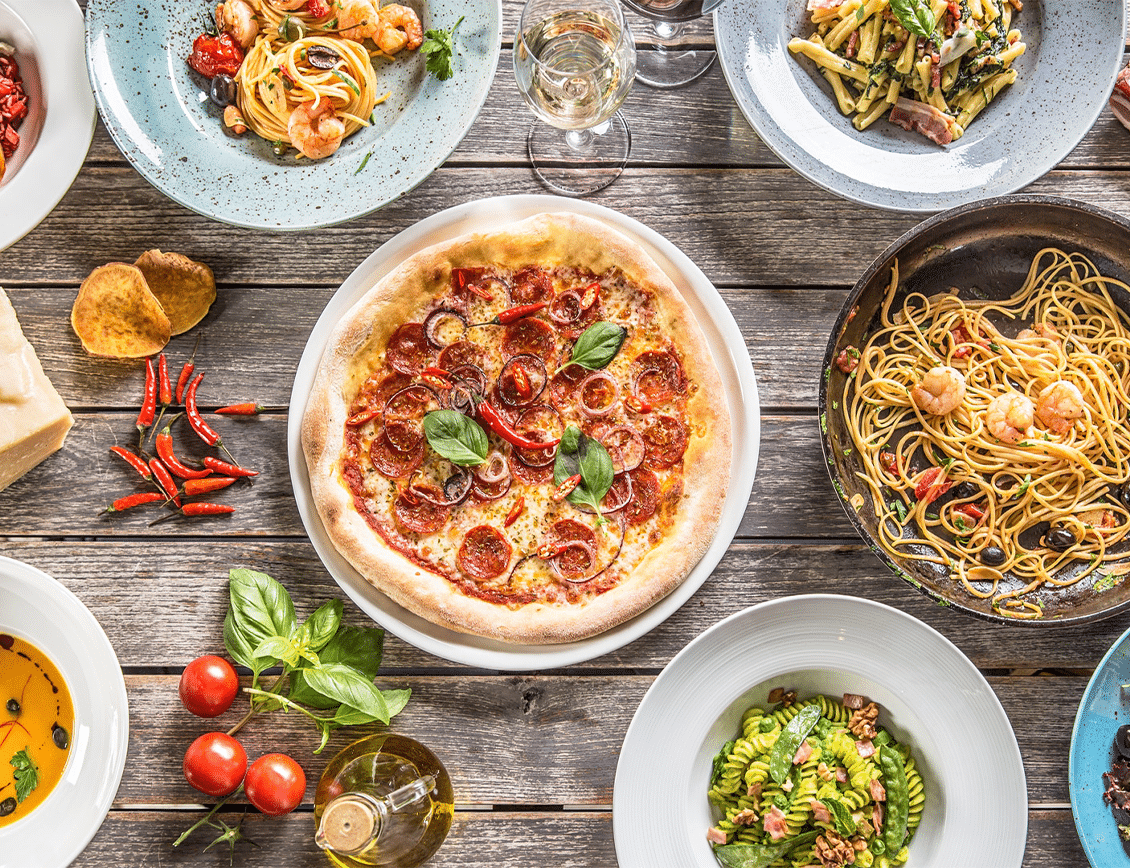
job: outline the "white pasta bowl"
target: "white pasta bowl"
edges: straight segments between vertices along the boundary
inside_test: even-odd
[[[1011,725],[989,684],[966,656],[937,631],[901,611],[868,600],[834,595],[805,595],[764,602],[725,619],[696,638],[668,664],[643,699],[628,730],[617,767],[613,806],[614,838],[620,868],[648,868],[655,865],[712,868],[718,864],[705,834],[718,818],[707,798],[713,758],[725,743],[739,735],[741,714],[752,705],[765,708],[768,692],[775,687],[795,689],[801,698],[819,693],[838,700],[844,693],[859,693],[881,705],[880,722],[913,753],[923,778],[926,799],[921,822],[909,846],[912,868],[950,868],[966,864],[975,852],[978,864],[1020,868],[1027,832],[1027,791],[1021,756]],[[985,823],[985,809],[992,805],[992,823]]]

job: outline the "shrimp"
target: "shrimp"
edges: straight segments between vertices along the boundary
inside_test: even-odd
[[[229,33],[245,50],[251,46],[259,32],[259,26],[252,7],[244,0],[225,0],[216,7],[215,18],[219,31]]]
[[[1056,346],[1060,345],[1059,333],[1053,326],[1043,323],[1037,323],[1031,328],[1024,329],[1017,334],[1017,340],[1030,341],[1041,339],[1054,343]]]
[[[1039,394],[1036,405],[1036,416],[1049,430],[1060,435],[1065,434],[1073,427],[1074,421],[1084,416],[1084,399],[1078,388],[1070,382],[1058,380],[1045,387]]]
[[[339,148],[345,133],[345,124],[338,116],[332,104],[324,99],[319,102],[306,102],[294,109],[288,121],[288,135],[292,144],[305,156],[311,159],[322,159],[332,154]]]
[[[965,379],[961,372],[950,366],[937,366],[926,372],[919,383],[912,388],[911,397],[917,407],[925,413],[932,415],[946,415],[959,407],[964,400],[966,389]]]
[[[339,0],[339,5],[337,16],[339,35],[344,38],[359,42],[367,38],[375,38],[379,27],[379,14],[377,4],[374,0]]]
[[[996,440],[1010,444],[1017,444],[1032,436],[1033,432],[1034,406],[1028,397],[1017,392],[1008,392],[991,399],[985,414],[985,422],[989,432]]]
[[[415,11],[405,6],[397,4],[391,4],[379,9],[379,23],[374,41],[379,49],[386,54],[395,54],[404,49],[415,50],[423,43],[423,34],[421,22]]]
[[[285,11],[295,11],[301,9],[307,2],[307,0],[269,0],[269,4],[277,9]]]

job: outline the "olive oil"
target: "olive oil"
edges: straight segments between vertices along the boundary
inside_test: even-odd
[[[431,857],[443,841],[451,825],[454,799],[450,779],[439,758],[417,741],[397,734],[381,733],[352,743],[330,761],[315,791],[315,841],[326,853],[331,862],[342,868],[368,868],[372,866],[414,867]]]

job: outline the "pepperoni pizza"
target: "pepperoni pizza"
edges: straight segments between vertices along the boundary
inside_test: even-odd
[[[366,579],[405,608],[450,629],[517,643],[553,644],[595,635],[636,615],[677,587],[703,555],[718,528],[731,470],[730,420],[718,372],[694,316],[669,278],[639,245],[595,219],[548,213],[491,233],[468,236],[423,250],[376,284],[345,316],[330,338],[303,421],[302,439],[316,505],[333,543]]]

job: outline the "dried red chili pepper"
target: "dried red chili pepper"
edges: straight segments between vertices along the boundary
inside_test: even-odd
[[[149,466],[154,476],[170,500],[179,507],[181,503],[177,487],[169,472],[157,457],[149,460]]]
[[[146,462],[136,454],[120,446],[111,446],[110,451],[123,459],[140,475],[146,480],[152,482],[153,480],[152,474]]]
[[[543,309],[547,306],[547,301],[520,305],[502,311],[491,319],[485,322],[469,324],[468,328],[492,325],[507,325],[532,315]]]
[[[307,12],[311,15],[317,18],[323,18],[329,14],[331,10],[329,0],[308,0],[307,7]]]
[[[200,335],[198,335],[192,354],[189,359],[184,365],[178,377],[175,394],[177,404],[183,404],[185,391],[194,370],[194,360],[200,341]]]
[[[593,306],[599,297],[601,286],[599,282],[594,282],[587,287],[581,298],[580,305],[582,310],[587,310]]]
[[[566,543],[545,543],[538,548],[536,553],[538,557],[547,560],[554,558],[563,553],[570,545]]]
[[[493,301],[493,296],[488,292],[479,287],[473,279],[468,280],[469,274],[467,269],[457,268],[452,270],[452,277],[456,285],[459,290],[467,289],[473,294],[484,300],[489,301]]]
[[[110,514],[130,509],[143,504],[169,500],[164,493],[156,492],[140,492],[120,498],[114,501],[110,506],[103,510],[100,514]]]
[[[186,504],[177,511],[149,523],[150,527],[176,517],[185,516],[189,517],[223,515],[230,514],[235,511],[235,507],[226,505],[202,502],[193,502]]]
[[[645,401],[634,394],[628,394],[624,399],[624,403],[632,410],[640,414],[646,414],[651,412],[653,408],[651,404]]]
[[[555,501],[560,501],[567,497],[581,482],[581,474],[575,474],[565,479],[555,490],[551,495],[551,499]]]
[[[137,419],[136,424],[139,434],[139,451],[141,451],[149,427],[153,424],[155,415],[158,386],[152,358],[146,358],[146,376],[142,404]]]
[[[200,469],[190,467],[183,464],[175,455],[170,430],[174,417],[155,438],[155,448],[161,460],[171,473],[183,479],[201,479],[210,475],[212,471],[208,468]]]
[[[560,442],[560,438],[550,438],[544,441],[532,441],[517,432],[506,422],[499,415],[493,406],[486,401],[481,401],[478,406],[478,414],[481,421],[485,424],[496,434],[508,443],[523,448],[536,450],[547,449],[555,446]]]
[[[511,369],[513,380],[520,397],[525,398],[529,398],[532,394],[532,386],[528,376],[520,364],[515,364]]]
[[[217,476],[212,476],[202,479],[190,479],[185,482],[183,488],[183,494],[186,496],[196,496],[201,494],[210,493],[228,487],[237,481],[235,477]]]
[[[524,510],[525,506],[525,501],[524,496],[520,496],[507,515],[504,521],[504,527],[509,527],[517,520]]]
[[[215,446],[222,450],[235,465],[235,460],[222,441],[219,434],[207,424],[200,414],[197,403],[196,394],[197,388],[205,375],[199,373],[192,381],[185,394],[185,407],[190,426],[200,439],[209,445]]]
[[[217,458],[211,456],[207,456],[202,460],[205,465],[216,472],[235,477],[249,477],[259,475],[259,472],[244,468],[232,463],[225,462]]]
[[[173,395],[169,376],[167,359],[166,355],[163,351],[159,356],[158,372],[159,388],[159,399],[162,404],[166,406],[172,403]]]
[[[254,402],[246,402],[218,408],[214,413],[225,415],[242,415],[246,416],[255,415],[264,411],[265,407]]]
[[[379,408],[369,408],[360,411],[347,419],[345,423],[347,427],[358,427],[375,418],[380,414]]]

